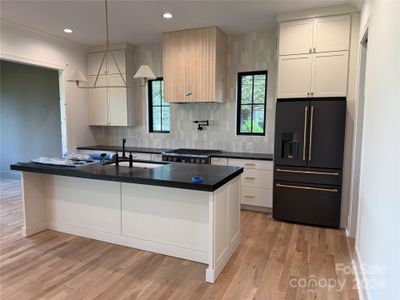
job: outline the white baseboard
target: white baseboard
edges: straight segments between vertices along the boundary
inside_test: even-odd
[[[75,225],[56,222],[51,221],[47,223],[47,228],[58,231],[84,237],[120,245],[170,256],[181,258],[193,261],[208,264],[208,252],[195,249],[187,248],[155,241],[146,240],[138,238],[130,237],[108,232],[104,232],[88,228]]]
[[[48,228],[46,222],[41,222],[28,226],[23,226],[22,228],[23,236],[26,237],[30,236],[45,230]]]
[[[365,277],[360,270],[362,270],[362,263],[357,247],[355,246],[353,259],[352,260],[352,266],[354,273],[355,278],[356,280],[357,288],[360,300],[367,300],[371,299],[371,298],[368,292],[368,289],[365,288],[365,283],[367,282]]]
[[[221,256],[215,268],[216,269],[210,269],[210,267],[209,266],[206,270],[206,281],[212,283],[214,283],[226,265],[233,254],[236,250],[240,243],[240,234],[238,234],[234,239],[230,245],[230,246],[224,254],[225,255]]]

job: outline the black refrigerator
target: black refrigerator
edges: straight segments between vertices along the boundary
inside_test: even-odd
[[[275,219],[293,222],[330,227],[339,227],[340,220],[342,173],[346,109],[346,98],[340,97],[336,98],[322,98],[278,99],[276,109],[274,157],[273,215]]]

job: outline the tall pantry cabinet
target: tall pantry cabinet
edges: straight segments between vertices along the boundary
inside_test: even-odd
[[[326,97],[331,97],[346,96],[347,92],[348,61],[350,41],[350,32],[351,20],[350,15],[338,15],[325,17],[282,22],[279,27],[279,47],[278,70],[278,98]]]
[[[114,88],[95,88],[89,90],[89,94],[90,120],[89,124],[93,126],[131,126],[135,125],[134,112],[133,89],[132,91],[133,81],[133,59],[134,55],[132,46],[128,44],[112,47],[111,53],[108,53],[99,74],[96,86],[120,86],[125,84],[119,72],[119,69],[128,87]],[[103,57],[104,49],[99,48],[89,51],[88,56],[88,78],[90,86],[93,86]]]

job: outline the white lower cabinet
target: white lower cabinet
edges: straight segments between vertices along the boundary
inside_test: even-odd
[[[214,165],[218,165],[227,166],[228,164],[228,160],[227,158],[213,157],[211,159],[211,164]]]
[[[244,171],[241,176],[241,194],[240,196],[241,204],[267,208],[272,208],[272,199],[273,177],[273,161],[257,160],[251,160],[228,158],[211,158],[211,164],[217,165],[244,167]]]
[[[261,207],[272,208],[272,189],[256,188],[243,187],[243,185],[241,188],[241,204],[257,206]]]
[[[151,160],[154,161],[162,161],[162,154],[151,154]]]

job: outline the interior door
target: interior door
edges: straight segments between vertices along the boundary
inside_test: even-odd
[[[332,98],[330,99],[315,100],[310,101],[310,117],[308,145],[308,153],[307,157],[308,161],[308,167],[339,169],[341,169],[343,164],[344,138],[345,128],[346,106],[345,98]]]
[[[275,165],[299,166],[302,167],[306,166],[306,159],[307,155],[306,150],[307,134],[308,130],[309,108],[309,101],[305,100],[297,100],[278,100],[276,107],[275,143],[274,158]]]
[[[90,111],[89,109],[90,119],[90,125],[98,125],[96,126],[108,125],[108,97],[106,88],[96,88],[89,90],[89,103]],[[99,86],[105,86],[107,83],[105,75],[100,75],[96,85]],[[93,86],[96,76],[89,76],[89,82],[90,86]]]
[[[312,61],[312,54],[306,54],[302,55],[281,56],[279,57],[278,72],[278,98],[301,98],[308,97],[311,89]]]

